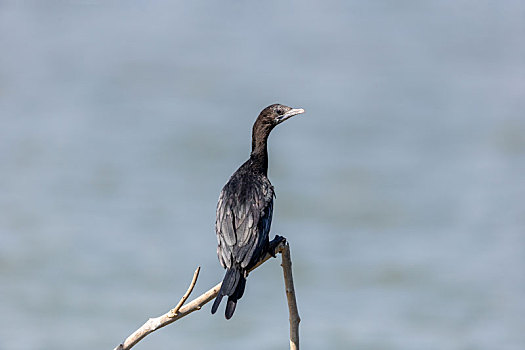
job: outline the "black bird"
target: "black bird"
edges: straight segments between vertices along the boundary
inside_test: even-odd
[[[218,243],[217,253],[221,265],[227,270],[220,290],[214,302],[211,312],[215,313],[224,295],[228,297],[225,313],[226,319],[230,319],[234,313],[237,301],[243,295],[248,271],[260,261],[270,249],[269,234],[272,219],[273,207],[274,189],[267,176],[268,161],[267,140],[270,133],[275,126],[298,114],[304,113],[304,109],[295,109],[279,104],[274,104],[263,109],[254,123],[252,133],[252,151],[250,157],[231,177],[222,190],[218,202],[216,216],[216,231]]]

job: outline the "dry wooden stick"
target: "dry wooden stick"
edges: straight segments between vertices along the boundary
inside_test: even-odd
[[[192,292],[197,280],[200,271],[200,267],[198,267],[195,272],[191,284],[190,282],[190,286],[177,305],[168,313],[171,318],[175,317],[177,314],[179,310]]]
[[[292,272],[292,265],[289,245],[287,242],[284,247],[281,251],[283,273],[288,306],[289,311],[290,333],[290,350],[299,350],[299,328],[300,318],[298,312],[294,286]]]
[[[126,338],[124,342],[115,348],[114,350],[126,350],[130,349],[141,340],[149,334],[185,316],[190,313],[200,309],[204,305],[215,297],[220,289],[221,283],[220,283],[185,306],[181,306],[189,296],[196,283],[200,268],[199,266],[194,274],[192,281],[189,288],[176,307],[163,315],[155,318],[151,318],[132,334]]]
[[[151,333],[174,322],[179,319],[195,311],[199,310],[207,303],[216,297],[220,289],[222,282],[218,284],[186,305],[183,305],[192,291],[196,283],[200,268],[200,266],[195,272],[190,286],[175,308],[160,316],[155,318],[151,318],[132,334],[127,337],[125,341],[113,350],[126,350],[130,349],[146,336]],[[267,253],[261,261],[250,270],[250,272],[278,253],[284,254],[288,250],[288,262],[289,260],[289,248],[287,243],[283,239],[275,248],[273,254]],[[287,266],[283,254],[283,272],[286,266],[289,272],[289,278],[291,281],[291,263]],[[297,339],[296,343],[298,344],[298,331],[296,331]],[[293,280],[292,282],[292,292],[293,290]],[[293,298],[295,304],[295,295]],[[289,304],[289,310],[292,310],[290,306]],[[296,304],[294,309],[297,310]],[[285,281],[288,279],[285,276]],[[292,329],[289,333],[292,334]],[[292,344],[292,339],[289,343]],[[297,347],[291,349],[298,349]],[[288,295],[288,286],[287,293]]]

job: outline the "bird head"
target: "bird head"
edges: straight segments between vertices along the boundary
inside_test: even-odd
[[[258,150],[266,150],[266,141],[273,128],[279,124],[298,114],[304,113],[304,109],[296,109],[280,104],[273,104],[262,110],[253,126],[252,137],[252,153]]]
[[[275,126],[296,115],[304,113],[304,109],[297,108],[293,108],[280,104],[274,104],[269,106],[262,110],[260,114],[258,119],[259,119],[265,124],[269,124]]]

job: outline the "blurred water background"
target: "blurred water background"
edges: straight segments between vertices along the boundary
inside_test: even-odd
[[[276,101],[308,111],[277,128],[270,137],[270,177],[277,191],[273,230],[290,240],[301,322],[301,339],[304,349],[525,349],[525,6],[523,1],[290,1],[241,2],[237,1],[0,1],[0,349],[111,349],[150,317],[161,315],[178,302],[198,264],[203,268],[193,296],[204,292],[224,276],[216,257],[215,208],[219,192],[233,171],[249,156],[251,126],[260,109]],[[208,304],[204,309],[146,338],[136,349],[285,349],[288,345],[288,317],[279,262],[275,259],[252,274],[233,320],[225,321],[222,314],[211,316]]]

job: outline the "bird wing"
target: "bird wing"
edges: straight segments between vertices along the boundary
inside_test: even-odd
[[[218,242],[217,254],[223,268],[229,268],[236,264],[244,268],[257,262],[263,250],[268,239],[272,218],[274,190],[270,182],[266,179],[251,179],[255,181],[237,181],[233,177],[225,186],[221,192],[217,208],[216,230]]]

